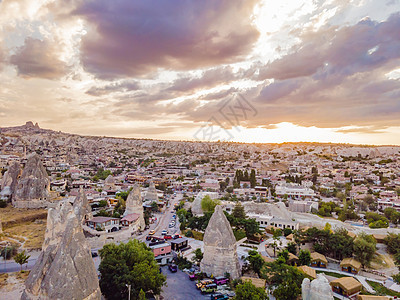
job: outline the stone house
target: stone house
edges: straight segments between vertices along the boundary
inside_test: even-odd
[[[97,230],[109,232],[114,232],[119,230],[120,226],[120,220],[119,218],[105,217],[98,216],[86,221],[86,225],[91,228]]]

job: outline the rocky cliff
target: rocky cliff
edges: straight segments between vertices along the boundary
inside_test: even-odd
[[[47,221],[47,226],[42,251],[25,283],[26,287],[21,298],[22,300],[45,299],[84,299],[88,300],[101,299],[101,294],[96,270],[91,255],[89,246],[85,239],[79,219],[70,203],[64,202],[56,207],[49,209]]]
[[[222,207],[217,205],[207,227],[204,236],[204,256],[201,262],[200,269],[209,275],[213,274],[215,276],[223,276],[228,272],[233,279],[240,277],[240,268],[237,255],[236,240],[228,220],[223,212]]]
[[[15,192],[13,198],[13,206],[21,208],[29,208],[46,207],[46,201],[50,200],[50,180],[46,171],[43,165],[39,156],[35,153],[29,156],[27,162],[20,178],[16,187]]]

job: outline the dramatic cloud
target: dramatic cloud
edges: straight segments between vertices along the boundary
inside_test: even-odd
[[[5,54],[1,44],[0,42],[0,72],[2,69],[3,65],[5,61]]]
[[[318,76],[330,76],[337,74],[348,76],[358,72],[363,72],[380,67],[400,57],[400,41],[399,37],[400,23],[400,13],[392,15],[386,22],[377,23],[367,18],[354,26],[345,27],[339,30],[334,27],[325,28],[317,32],[306,32],[302,35],[303,41],[293,49],[291,53],[281,58],[270,63],[264,68],[260,70],[259,79],[274,78],[280,80],[313,75],[317,74],[317,70],[323,70]]]
[[[188,70],[217,64],[233,62],[249,53],[253,44],[257,40],[259,33],[251,24],[251,15],[256,1],[233,0],[177,1],[164,0],[160,1],[119,0],[115,1],[100,0],[85,2],[76,10],[76,14],[85,18],[91,25],[93,30],[84,37],[81,49],[81,58],[85,69],[100,78],[117,78],[127,76],[136,76],[148,74],[161,68]]]
[[[116,92],[125,92],[139,90],[140,86],[139,82],[135,81],[124,81],[122,82],[112,83],[104,86],[98,87],[91,87],[88,91],[87,89],[86,93],[93,96],[101,96],[110,94]]]
[[[400,125],[400,108],[395,96],[400,94],[400,83],[398,79],[389,79],[385,74],[391,71],[400,65],[400,14],[396,13],[383,22],[375,22],[369,19],[365,19],[353,26],[344,27],[340,29],[334,27],[324,28],[317,32],[305,32],[302,36],[303,40],[287,55],[268,64],[260,70],[257,79],[273,78],[274,82],[265,86],[255,100],[259,108],[265,111],[264,117],[267,122],[287,121],[306,126],[316,125],[322,127],[333,127],[359,124],[363,126],[372,122]],[[253,120],[254,125],[262,120]]]
[[[58,51],[56,47],[47,40],[40,40],[28,37],[25,41],[25,43],[22,47],[18,48],[17,53],[11,56],[10,61],[12,64],[16,65],[19,75],[25,78],[29,78],[36,77],[50,79],[57,79],[65,75],[68,69],[64,62],[58,58]]]
[[[370,137],[372,141],[385,142],[392,137],[397,141],[400,133],[400,17],[399,0],[343,1],[306,0],[302,1],[284,0],[205,0],[149,1],[129,0],[72,0],[64,1],[44,0],[30,1],[0,0],[0,11],[7,11],[0,24],[0,123],[10,125],[22,124],[31,119],[59,130],[88,134],[177,138],[192,136],[190,132],[212,119],[225,127],[233,126],[227,117],[239,118],[238,124],[258,137],[269,128],[268,134],[275,130],[278,137],[284,126],[292,139],[304,127],[310,133],[321,134],[329,132],[350,139],[354,136]],[[240,105],[228,105],[239,93],[255,108],[250,111],[240,111]],[[224,107],[230,110],[221,112]]]

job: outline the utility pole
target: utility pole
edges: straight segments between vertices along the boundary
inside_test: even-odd
[[[128,285],[127,283],[126,285],[128,288],[128,300],[132,299],[131,298],[131,285],[130,284]]]

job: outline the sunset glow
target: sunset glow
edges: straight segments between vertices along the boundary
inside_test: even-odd
[[[197,131],[213,117],[227,130],[232,130],[232,142],[272,142],[307,141],[382,144],[400,144],[400,62],[399,25],[400,15],[398,1],[288,1],[210,1],[161,1],[156,4],[152,1],[76,1],[61,3],[51,0],[30,2],[3,0],[0,5],[0,126],[11,126],[23,124],[28,120],[40,123],[42,127],[79,134],[162,139],[193,140]],[[233,126],[242,126],[240,132],[218,117],[218,111],[234,94],[241,94],[258,113]]]

